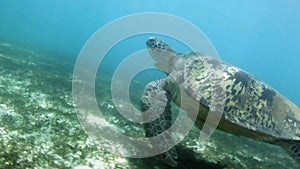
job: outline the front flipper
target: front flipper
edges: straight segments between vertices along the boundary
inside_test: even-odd
[[[172,114],[170,102],[171,102],[170,98],[165,90],[164,91],[165,81],[163,80],[155,80],[157,81],[150,82],[146,87],[144,91],[144,93],[142,97],[141,108],[143,112],[152,113],[160,113],[156,111],[161,111],[162,113],[158,118],[148,123],[144,123],[144,125],[145,133],[146,137],[154,137],[162,133],[166,130],[171,127],[172,123]],[[177,166],[177,153],[175,147],[160,155],[161,158],[169,165],[174,167]],[[166,145],[171,142],[172,142],[172,137],[167,135],[162,140],[158,140],[160,141],[159,145],[152,145],[154,146],[159,148],[160,149],[164,149],[159,147],[160,146]]]

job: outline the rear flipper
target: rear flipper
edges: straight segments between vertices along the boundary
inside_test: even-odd
[[[158,135],[162,133],[170,127],[171,127],[172,123],[172,115],[170,103],[170,99],[167,94],[167,93],[163,88],[164,84],[165,84],[163,80],[158,80],[156,81],[150,82],[145,89],[142,99],[141,108],[143,112],[147,111],[150,113],[159,113],[156,111],[160,111],[163,112],[158,118],[148,123],[144,123],[144,125],[145,133],[146,137],[153,137]],[[168,151],[158,156],[162,159],[169,165],[174,167],[177,166],[177,153],[175,147]],[[172,137],[167,135],[161,141],[160,139],[158,144],[152,146],[157,147],[158,147],[158,149],[162,150],[164,145],[166,145],[172,142]]]
[[[300,164],[300,140],[282,140],[284,141],[280,141],[279,145],[293,158]]]

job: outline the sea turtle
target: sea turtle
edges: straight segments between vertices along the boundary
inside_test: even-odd
[[[180,96],[186,97],[196,102],[199,107],[199,112],[195,123],[197,127],[197,121],[205,121],[208,113],[212,105],[212,96],[215,92],[212,87],[221,87],[223,94],[224,107],[220,123],[219,122],[218,129],[231,133],[238,136],[245,136],[257,140],[281,146],[285,150],[298,162],[300,162],[300,109],[294,104],[275,90],[266,84],[245,71],[234,66],[224,62],[220,62],[214,57],[195,52],[183,53],[178,53],[161,40],[151,37],[146,42],[148,50],[151,56],[155,61],[158,68],[167,74],[166,78],[150,82],[145,88],[141,103],[141,109],[144,111],[151,109],[155,111],[160,105],[166,105],[164,112],[156,120],[144,124],[145,133],[146,137],[150,137],[155,136],[163,132],[172,125],[172,114],[170,101],[180,107]],[[176,150],[172,149],[162,155],[165,161],[172,166],[177,166],[176,155]],[[209,71],[221,71],[223,79],[218,82],[209,80]],[[181,88],[183,93],[179,93],[179,88]],[[165,99],[161,99],[163,95]]]

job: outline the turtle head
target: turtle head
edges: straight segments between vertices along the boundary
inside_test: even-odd
[[[152,37],[150,37],[146,42],[148,50],[151,56],[156,62],[155,66],[159,69],[167,73],[169,73],[171,69],[172,61],[173,63],[177,55],[176,51],[175,51],[168,45],[162,41],[156,38]]]

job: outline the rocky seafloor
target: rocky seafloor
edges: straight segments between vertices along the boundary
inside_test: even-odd
[[[80,168],[109,169],[113,168],[126,169],[161,169],[170,168],[156,158],[136,159],[124,158],[119,155],[111,153],[100,145],[88,138],[81,126],[77,118],[72,99],[72,75],[75,58],[56,56],[52,53],[20,46],[9,43],[0,42],[0,168],[10,169],[41,168]],[[298,164],[279,147],[255,141],[245,138],[241,138],[217,131],[207,142],[198,142],[199,130],[193,128],[190,133],[178,147],[180,165],[176,168],[189,169],[195,168],[236,169],[264,169],[268,168],[277,169],[292,169],[299,168]],[[100,108],[109,123],[119,127],[124,133],[144,133],[141,125],[129,124],[120,118],[116,109],[111,100],[110,87],[96,89],[97,100]],[[102,75],[99,81],[109,86],[110,78]],[[115,143],[111,143],[113,147]]]

